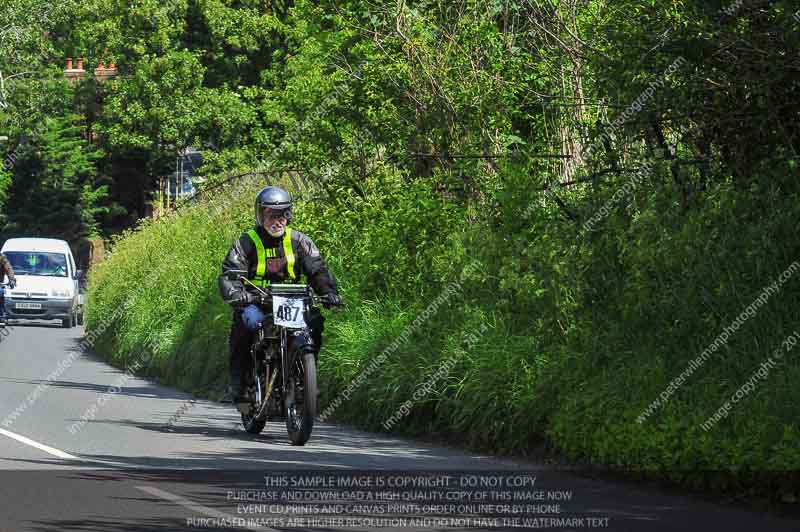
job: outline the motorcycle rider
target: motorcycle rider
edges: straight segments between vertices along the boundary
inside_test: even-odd
[[[2,282],[6,276],[8,279],[8,285],[12,290],[16,285],[16,280],[12,265],[8,259],[4,254],[0,253],[0,282]],[[0,290],[0,324],[5,325],[6,321],[5,312],[5,301],[4,290]]]
[[[314,242],[306,235],[287,226],[292,220],[292,199],[288,192],[279,187],[267,186],[257,194],[254,205],[256,224],[254,228],[242,234],[230,249],[222,264],[223,275],[219,278],[219,288],[223,300],[234,308],[233,322],[229,337],[230,359],[230,384],[228,398],[237,403],[242,397],[244,370],[249,360],[252,331],[246,322],[248,316],[243,316],[245,309],[256,302],[256,296],[246,290],[243,282],[224,275],[231,270],[247,271],[246,278],[260,288],[272,283],[289,283],[300,282],[301,275],[305,275],[309,283],[316,293],[328,297],[327,308],[344,304],[338,293],[336,282]],[[311,339],[306,338],[299,340],[312,344],[317,354],[321,348],[324,319],[318,309],[314,308],[309,313],[307,323],[311,331]]]

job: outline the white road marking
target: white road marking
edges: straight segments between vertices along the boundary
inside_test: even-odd
[[[261,463],[266,463],[281,466],[292,464],[300,466],[308,466],[310,462],[306,461],[274,460],[258,459],[239,457],[233,457],[227,456],[222,459],[227,460],[244,461],[252,463],[256,462]],[[352,469],[352,467],[347,465],[339,464],[315,463],[314,466],[321,469],[326,468]],[[204,469],[202,466],[197,469]]]
[[[237,518],[225,513],[193,502],[185,498],[151,486],[136,486],[136,488],[149,494],[170,502],[184,507],[198,513],[201,513],[207,516],[219,519],[224,519],[230,522]],[[250,530],[264,532],[279,532],[275,529],[256,525],[245,525],[233,527]]]
[[[65,459],[80,460],[77,457],[52,447],[37,442],[28,438],[4,429],[0,429],[0,434],[4,435],[15,440],[43,451],[59,458]]]

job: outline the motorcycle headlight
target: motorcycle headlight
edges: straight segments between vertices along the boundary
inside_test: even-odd
[[[70,297],[71,295],[69,290],[63,290],[53,289],[51,293],[53,297]]]

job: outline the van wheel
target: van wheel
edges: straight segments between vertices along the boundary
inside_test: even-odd
[[[72,328],[73,326],[73,315],[70,315],[69,317],[62,319],[62,328]]]

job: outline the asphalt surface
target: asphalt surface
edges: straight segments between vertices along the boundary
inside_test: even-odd
[[[238,413],[230,406],[194,399],[190,395],[143,380],[107,364],[94,354],[82,352],[78,346],[84,330],[58,328],[56,322],[32,322],[26,325],[12,324],[0,338],[0,531],[300,530],[573,530],[598,529],[618,531],[753,530],[800,531],[800,520],[702,500],[628,482],[598,480],[532,462],[504,460],[470,452],[354,430],[326,423],[317,424],[306,447],[290,446],[282,423],[269,423],[263,434],[251,437],[241,430]]]

